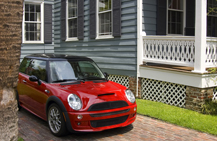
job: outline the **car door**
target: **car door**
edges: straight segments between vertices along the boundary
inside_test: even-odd
[[[29,107],[27,103],[28,101],[28,94],[29,90],[26,84],[27,81],[29,77],[27,73],[27,69],[29,66],[31,61],[32,60],[28,58],[24,58],[20,65],[19,72],[19,74],[18,79],[19,79],[17,87],[17,91],[19,95],[19,101],[21,106],[25,108],[29,109]]]
[[[33,59],[30,64],[28,68],[27,67],[27,72],[28,76],[32,76],[33,75],[37,77],[41,83],[35,82],[30,81],[29,79],[25,79],[26,88],[24,96],[27,97],[25,102],[27,107],[29,108],[29,110],[40,117],[45,118],[46,118],[46,110],[45,110],[47,98],[48,98],[48,94],[46,89],[47,85],[47,71],[46,67],[47,65],[46,61],[42,60]]]

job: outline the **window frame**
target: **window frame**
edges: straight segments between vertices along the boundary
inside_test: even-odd
[[[113,0],[111,0],[111,10],[107,10],[102,12],[99,12],[99,0],[95,0],[97,1],[96,4],[96,39],[101,39],[114,38],[113,33]],[[100,27],[99,22],[99,15],[103,13],[108,13],[106,12],[111,12],[111,35],[99,35],[99,25]]]
[[[69,30],[68,25],[69,25],[68,21],[71,19],[77,19],[77,23],[78,21],[78,7],[79,9],[78,4],[78,0],[77,1],[77,17],[75,18],[69,18],[68,15],[69,15],[68,10],[68,0],[66,0],[66,41],[78,41],[78,33],[77,31],[77,36],[75,37],[69,37]],[[77,27],[78,29],[78,26]]]
[[[27,0],[23,2],[23,14],[22,29],[22,43],[27,44],[43,44],[44,42],[44,3],[43,1],[35,2],[29,1]],[[41,40],[37,41],[26,41],[25,36],[26,31],[25,28],[25,23],[40,23],[41,25],[41,32],[40,30],[41,36]],[[40,5],[40,7],[41,13],[40,11],[41,21],[39,22],[26,22],[25,19],[25,4],[27,4]]]
[[[168,6],[169,0],[167,0],[167,4],[166,9],[167,9],[166,14],[166,35],[173,36],[178,36],[183,35],[184,37],[185,33],[186,21],[186,0],[183,0],[183,10],[172,9],[172,12],[173,11],[180,11],[178,12],[182,11],[183,13],[183,17],[182,22],[183,20],[182,26],[183,24],[182,29],[182,34],[170,34],[168,33],[169,27],[168,19],[169,17],[168,13],[169,15],[169,11],[170,9],[171,10]]]

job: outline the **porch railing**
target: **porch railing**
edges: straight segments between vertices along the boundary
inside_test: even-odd
[[[195,39],[194,37],[184,36],[144,36],[143,39],[143,60],[144,62],[148,62],[173,65],[183,66],[194,67],[195,55]],[[206,55],[206,60],[204,60],[206,63],[206,68],[211,67],[216,67],[217,59],[217,39],[215,38],[207,38]]]
[[[217,39],[215,38],[207,38],[206,49],[206,67],[217,67]]]

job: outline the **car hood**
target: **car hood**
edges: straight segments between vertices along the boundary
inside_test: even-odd
[[[61,89],[77,95],[81,98],[83,105],[83,110],[84,110],[91,105],[95,103],[99,103],[103,102],[114,101],[126,100],[125,91],[127,89],[126,87],[114,82],[110,81],[85,81],[87,82],[73,83],[63,83],[58,86]]]

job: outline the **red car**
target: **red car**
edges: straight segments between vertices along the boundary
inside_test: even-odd
[[[19,71],[19,80],[17,88],[17,92],[18,106],[24,108],[39,117],[47,121],[51,132],[56,136],[60,136],[64,135],[68,132],[83,131],[83,132],[98,131],[114,128],[127,126],[135,121],[137,108],[134,95],[128,88],[119,84],[108,80],[108,74],[101,71],[91,58],[84,57],[72,56],[68,55],[46,54],[34,54],[25,57],[21,63]]]

